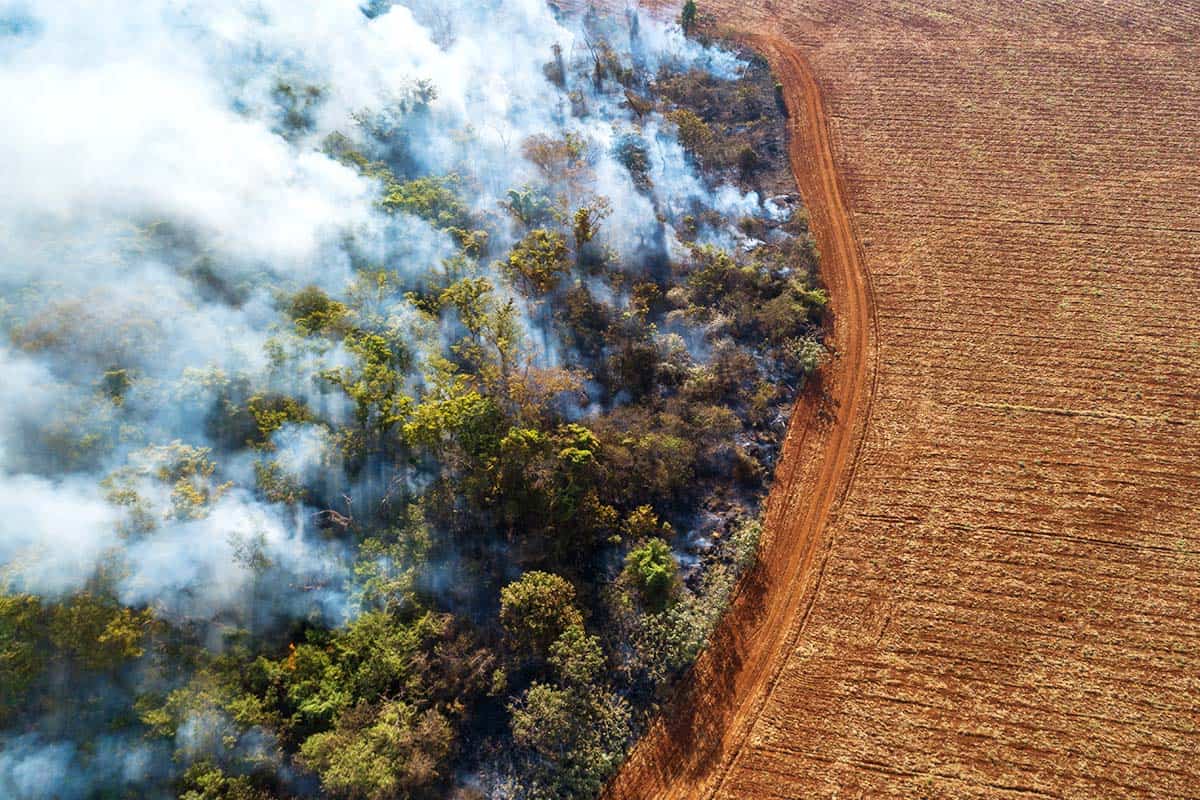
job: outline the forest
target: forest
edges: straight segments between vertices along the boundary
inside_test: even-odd
[[[787,165],[785,111],[767,63],[754,53],[634,13],[565,15],[537,2],[391,3],[316,11],[277,1],[242,5],[152,3],[103,15],[83,0],[68,12],[15,11],[0,20],[0,56],[22,129],[48,133],[5,140],[27,165],[62,164],[3,201],[0,320],[0,795],[15,798],[178,798],[204,800],[595,797],[706,642],[758,547],[759,519],[794,400],[823,361],[826,295],[816,276],[818,256]]]

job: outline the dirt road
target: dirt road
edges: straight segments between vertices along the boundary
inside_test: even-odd
[[[1200,3],[1133,0],[1086,4],[1053,0],[714,0],[700,5],[769,54],[784,83],[791,115],[793,165],[813,223],[834,305],[836,358],[827,374],[832,422],[811,396],[797,410],[770,506],[763,560],[682,694],[611,785],[611,798],[1004,797],[1200,797],[1200,327],[1200,44]]]

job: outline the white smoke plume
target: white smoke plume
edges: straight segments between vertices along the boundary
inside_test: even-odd
[[[53,595],[81,586],[102,560],[117,554],[130,575],[121,583],[122,600],[201,617],[246,600],[253,575],[231,555],[234,541],[254,539],[268,563],[292,576],[282,587],[329,586],[342,553],[305,535],[305,519],[235,491],[203,521],[165,522],[151,535],[133,542],[118,534],[118,513],[98,486],[102,476],[125,465],[131,452],[118,444],[99,464],[65,465],[33,452],[64,416],[100,427],[130,418],[188,444],[212,445],[201,423],[211,397],[185,407],[171,400],[190,369],[262,374],[265,344],[280,321],[270,299],[274,287],[315,283],[337,295],[352,275],[354,256],[417,276],[452,252],[446,236],[417,219],[380,213],[375,182],[320,152],[321,139],[335,131],[353,132],[364,110],[401,114],[396,104],[425,81],[437,90],[421,137],[409,143],[424,172],[437,174],[467,167],[485,190],[476,203],[491,213],[506,190],[534,177],[519,144],[531,134],[573,131],[593,145],[600,191],[611,199],[618,246],[630,246],[653,229],[655,210],[610,153],[618,136],[632,129],[630,112],[615,101],[597,102],[586,119],[563,117],[561,94],[542,72],[556,43],[570,60],[587,59],[589,41],[559,24],[542,0],[379,5],[368,16],[354,0],[318,3],[194,0],[63,0],[57,3],[8,2],[0,6],[0,148],[7,158],[0,180],[0,282],[6,290],[3,318],[24,351],[0,350],[0,558],[6,578],[25,589]],[[710,198],[668,128],[651,118],[642,126],[658,203],[670,211]],[[735,57],[690,43],[673,28],[644,20],[638,50],[650,68],[671,61],[729,75],[740,67]],[[141,376],[119,409],[105,404],[94,391],[100,375],[112,365],[136,368]],[[289,132],[281,119],[280,86],[315,87],[303,130]],[[206,292],[183,267],[201,259],[218,285],[240,287],[236,303]],[[313,441],[292,437],[283,448],[284,461],[295,471],[311,470]],[[147,244],[145,230],[166,224],[179,233],[176,249]],[[758,202],[727,187],[717,195],[721,206],[746,211]],[[335,352],[316,356],[312,371],[336,363]],[[335,602],[336,591],[316,604]]]

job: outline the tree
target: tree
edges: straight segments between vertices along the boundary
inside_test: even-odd
[[[416,589],[421,568],[427,562],[433,541],[430,528],[426,521],[422,503],[410,503],[395,526],[362,540],[354,567],[354,571],[358,588],[358,603],[365,610],[378,610],[391,611],[417,607]]]
[[[462,179],[456,174],[441,177],[433,176],[419,178],[401,183],[390,181],[380,205],[387,211],[393,213],[402,212],[412,214],[428,221],[433,227],[446,231],[458,245],[471,255],[479,255],[486,244],[487,232],[472,229],[473,221],[469,207],[461,197]]]
[[[389,330],[380,332],[355,331],[345,338],[345,349],[355,356],[357,364],[324,371],[321,376],[331,384],[341,388],[355,404],[355,417],[360,427],[360,432],[377,444],[383,442],[395,428],[407,419],[413,407],[413,399],[404,392],[405,376],[412,363],[412,357],[398,331]]]
[[[544,758],[555,758],[565,756],[571,739],[572,724],[571,696],[570,691],[535,682],[526,691],[519,702],[510,704],[510,723],[515,741],[520,745],[531,749]]]
[[[635,133],[628,133],[619,137],[614,149],[615,158],[629,171],[634,184],[639,190],[647,191],[653,186],[650,174],[649,150],[646,140],[641,136]]]
[[[579,687],[590,688],[596,681],[604,664],[604,655],[598,638],[587,634],[582,626],[572,625],[567,627],[550,648],[549,662],[565,684]]]
[[[409,442],[429,449],[440,461],[445,469],[461,471],[476,465],[496,450],[500,440],[500,411],[494,399],[475,390],[465,381],[457,381],[444,393],[426,396],[421,403],[413,408],[409,420],[402,429]]]
[[[634,541],[639,541],[661,533],[669,533],[673,527],[668,523],[661,522],[658,516],[650,505],[641,505],[631,511],[623,525],[624,532]]]
[[[757,169],[760,164],[760,159],[757,153],[753,147],[749,145],[745,145],[738,150],[737,157],[737,165],[743,177],[748,177]]]
[[[678,566],[668,544],[663,539],[653,538],[628,553],[625,563],[625,572],[636,587],[643,604],[653,612],[661,611],[668,603],[678,580]]]
[[[347,330],[346,319],[349,315],[349,310],[344,304],[332,299],[318,287],[310,285],[296,293],[289,301],[286,310],[301,334],[307,336],[318,334],[337,335],[344,335]]]
[[[439,229],[465,228],[470,222],[470,210],[458,194],[463,180],[456,175],[420,177],[403,183],[391,183],[380,203],[388,212],[404,212],[420,217]]]
[[[680,20],[681,26],[685,34],[690,34],[695,25],[697,17],[697,6],[694,0],[686,0],[683,6]]]
[[[514,247],[505,266],[505,272],[526,297],[534,297],[547,294],[557,287],[563,275],[569,270],[568,251],[565,236],[561,233],[540,228],[532,231]]]
[[[554,43],[551,47],[553,55],[553,60],[543,66],[543,72],[548,80],[561,89],[565,88],[566,82],[566,70],[564,61],[562,48],[560,44]]]
[[[514,742],[525,751],[531,763],[531,785],[527,796],[533,798],[594,798],[621,760],[630,734],[630,710],[625,700],[594,685],[575,688],[563,688],[534,682],[524,694],[509,704],[510,724]]]
[[[258,660],[267,709],[285,718],[285,739],[301,740],[300,762],[320,775],[324,790],[332,797],[356,800],[394,800],[430,796],[444,774],[455,745],[456,727],[492,668],[491,656],[453,626],[452,617],[412,609],[401,615],[371,610],[337,632],[310,631],[308,642],[289,648],[289,654],[278,661]]]
[[[303,402],[283,394],[260,394],[247,399],[247,410],[253,419],[258,430],[258,437],[249,444],[265,450],[273,449],[271,438],[274,433],[288,424],[309,422],[313,417]]]
[[[194,446],[175,440],[172,444],[148,446],[129,455],[129,464],[113,472],[102,482],[111,503],[130,509],[130,526],[139,531],[152,530],[157,524],[155,512],[163,519],[183,520],[204,518],[225,493],[233,486],[232,482],[216,483],[217,464],[211,458],[212,448]],[[170,509],[162,508],[164,504],[153,502],[151,498],[162,496],[155,482],[170,487]]]
[[[500,619],[514,649],[538,657],[543,657],[552,643],[570,626],[582,626],[583,618],[575,603],[576,595],[574,587],[560,576],[542,571],[529,571],[502,589]]]
[[[44,633],[46,625],[45,615],[37,598],[31,595],[11,594],[0,594],[0,720],[25,706],[25,693],[40,676],[45,665]]]
[[[583,249],[598,235],[600,222],[611,214],[611,207],[608,199],[602,197],[590,204],[582,206],[576,210],[573,219],[573,232],[576,244],[577,253],[582,253]]]
[[[667,113],[667,118],[676,125],[680,144],[687,150],[693,154],[704,158],[709,155],[716,137],[711,127],[697,114],[689,109],[684,108]],[[715,160],[707,166],[719,166]]]
[[[505,204],[511,213],[523,224],[528,227],[543,223],[552,216],[552,206],[549,199],[527,184],[521,189],[509,189],[507,193],[507,200]]]
[[[414,706],[398,700],[390,700],[377,707],[360,705],[342,716],[336,729],[309,737],[301,747],[300,760],[321,775],[322,787],[332,795],[357,800],[397,800],[410,797],[439,779],[443,763],[454,745],[454,732],[446,717],[432,708],[420,713]]]
[[[272,794],[256,787],[252,779],[246,776],[229,776],[217,766],[208,761],[203,761],[190,767],[182,778],[180,800],[271,800]]]
[[[577,134],[567,133],[560,139],[551,137],[544,134],[536,134],[526,139],[522,145],[522,154],[539,169],[547,179],[556,184],[573,184],[581,181],[588,171],[588,142]]]

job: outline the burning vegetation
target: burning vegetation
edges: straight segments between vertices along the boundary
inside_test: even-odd
[[[783,121],[770,71],[757,56],[705,44],[639,16],[560,18],[536,3],[454,4],[417,2],[311,14],[280,1],[231,11],[199,4],[182,16],[170,2],[94,21],[146,63],[134,71],[79,29],[97,10],[85,2],[71,20],[18,14],[0,24],[6,72],[80,104],[77,69],[111,78],[116,95],[146,89],[132,120],[99,119],[91,134],[57,134],[52,147],[77,146],[77,179],[24,190],[6,210],[0,444],[3,588],[0,598],[0,793],[13,797],[355,798],[595,796],[669,686],[699,654],[757,544],[759,512],[795,396],[821,361],[824,293],[815,280],[816,253],[786,165]],[[10,113],[28,131],[47,123],[17,88]],[[10,144],[31,164],[49,147],[32,136]],[[109,178],[79,187],[113,160]]]

